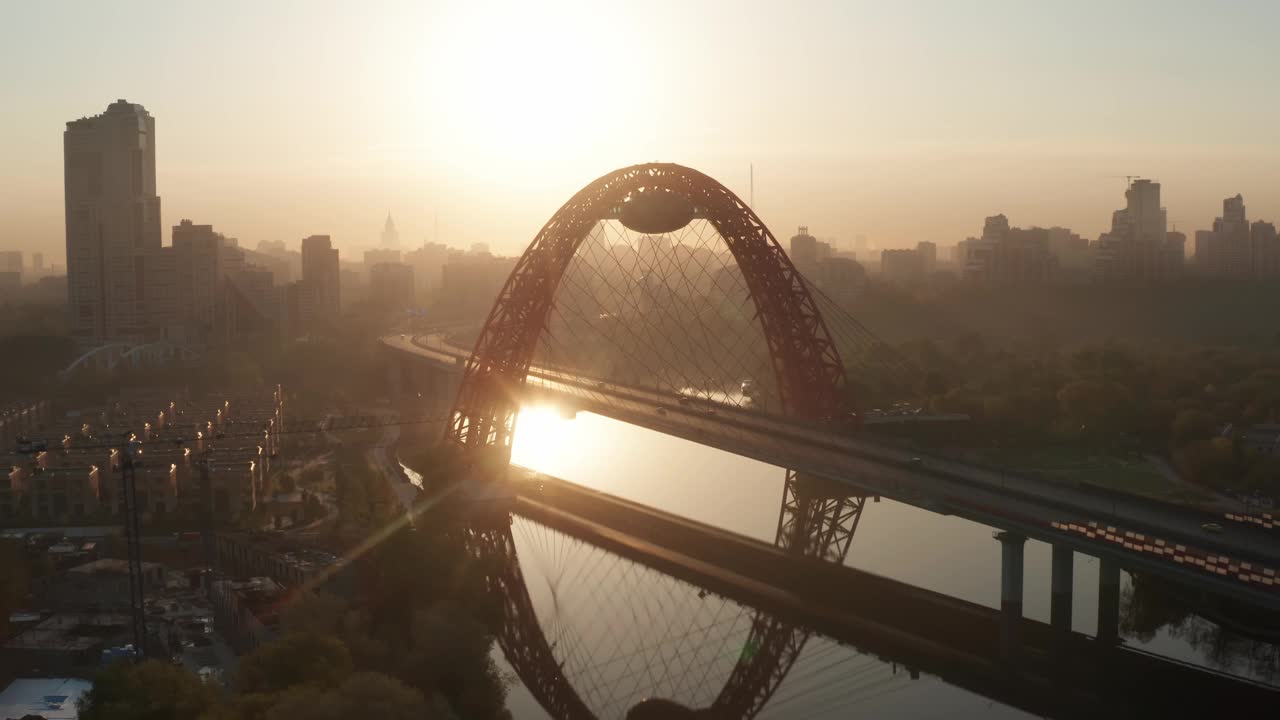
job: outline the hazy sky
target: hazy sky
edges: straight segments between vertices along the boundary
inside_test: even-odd
[[[349,251],[373,243],[390,209],[408,245],[430,238],[438,214],[441,241],[459,245],[485,241],[498,252],[517,253],[562,202],[585,183],[617,166],[659,160],[691,164],[747,196],[749,164],[755,163],[757,211],[784,241],[802,223],[822,238],[865,234],[878,246],[899,246],[930,239],[946,246],[980,230],[983,216],[1004,211],[1015,225],[1065,225],[1094,238],[1123,203],[1124,174],[1160,179],[1170,219],[1186,230],[1208,227],[1224,196],[1244,193],[1251,218],[1280,219],[1280,2],[1054,2],[1034,0],[943,2],[716,0],[557,3],[301,2],[0,2],[0,158],[0,247],[63,252],[62,131],[67,120],[102,112],[116,97],[143,104],[157,118],[158,180],[166,229],[183,217],[211,224],[247,244],[327,232]]]

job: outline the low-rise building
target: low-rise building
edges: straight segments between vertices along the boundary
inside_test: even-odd
[[[1280,457],[1280,423],[1255,424],[1242,432],[1241,440],[1246,450],[1265,455]]]
[[[260,645],[270,641],[276,636],[279,623],[278,610],[287,593],[284,586],[268,577],[254,577],[244,581],[222,580],[213,583],[211,592],[216,618],[220,631],[237,653],[247,654]]]
[[[881,252],[881,273],[886,279],[897,282],[917,282],[925,277],[925,257],[915,249],[886,249]]]
[[[35,593],[47,607],[57,610],[90,610],[97,611],[128,610],[130,606],[130,592],[127,560],[104,558],[76,566],[64,571],[40,579],[35,589]],[[150,593],[158,592],[164,589],[166,581],[164,565],[158,563],[142,562],[144,591]]]
[[[97,668],[103,648],[126,643],[131,637],[131,616],[125,613],[99,612],[67,612],[54,614],[8,639],[0,648],[0,667],[17,668],[36,674],[76,674],[90,672]]]
[[[101,473],[97,466],[82,467],[59,467],[31,473],[25,480],[25,491],[27,498],[23,504],[29,511],[32,518],[39,523],[64,523],[92,518],[100,513]]]
[[[287,537],[274,533],[218,533],[216,549],[219,566],[225,574],[235,577],[267,576],[287,587],[300,587],[312,584],[322,572],[330,572],[331,567],[340,561],[331,553],[290,542]]]
[[[77,702],[92,688],[92,682],[81,678],[43,677],[16,679],[0,693],[0,718],[42,718],[46,720],[75,720],[78,716]]]

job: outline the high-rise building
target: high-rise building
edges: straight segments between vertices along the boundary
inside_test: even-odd
[[[1089,243],[1087,239],[1064,227],[1050,227],[1048,231],[1048,239],[1050,252],[1056,257],[1061,268],[1065,270],[1086,270],[1089,265]]]
[[[1135,179],[1126,191],[1126,217],[1134,239],[1150,242],[1159,245],[1165,240],[1167,231],[1166,220],[1167,212],[1161,205],[1160,194],[1161,188],[1160,184],[1147,179]]]
[[[404,261],[413,267],[415,283],[419,292],[428,292],[439,288],[442,283],[443,268],[449,257],[449,250],[446,245],[435,243],[425,243],[421,248],[405,253]]]
[[[22,273],[24,270],[24,259],[21,251],[0,251],[0,272],[9,272]]]
[[[185,219],[172,228],[172,244],[159,250],[147,258],[147,307],[149,327],[157,336],[183,344],[200,346],[230,341],[242,331],[276,322],[277,311],[260,300],[268,294],[261,291],[262,278],[254,273],[266,273],[268,287],[274,277],[271,271],[253,266],[246,261],[246,251],[237,247],[234,240],[214,231],[213,225],[199,225]],[[250,322],[250,309],[265,315],[255,323]],[[241,296],[248,292],[253,296],[247,300]],[[233,319],[229,314],[234,311],[238,315]]]
[[[399,249],[387,248],[377,248],[363,251],[363,262],[367,270],[371,269],[374,265],[384,263],[397,263],[401,262],[401,253]]]
[[[381,245],[385,248],[399,248],[399,235],[390,213],[388,213],[381,236]]]
[[[147,258],[161,247],[160,204],[155,181],[155,119],[141,106],[121,99],[110,105],[103,114],[68,122],[64,134],[64,180],[67,270],[71,334],[82,347],[111,341],[140,342],[148,335],[146,304]]]
[[[816,253],[817,261],[820,265],[829,260],[832,256],[832,248],[831,244],[825,241],[819,240],[816,243]]]
[[[936,272],[937,260],[937,245],[931,242],[921,242],[913,249],[885,249],[880,254],[881,274],[888,280],[906,283],[917,283],[930,277]]]
[[[921,270],[927,276],[935,273],[937,266],[937,246],[935,242],[923,241],[917,244],[916,251],[919,255],[921,259]]]
[[[790,239],[790,258],[793,264],[802,275],[812,278],[816,277],[819,261],[818,240],[810,234],[807,226],[800,226],[797,234]]]
[[[375,305],[384,309],[404,310],[413,304],[414,294],[414,279],[413,268],[408,264],[397,262],[383,262],[372,265],[369,270],[370,278],[370,296]]]
[[[958,245],[963,279],[970,282],[987,285],[1017,285],[1042,283],[1051,279],[1057,268],[1057,261],[1049,248],[1050,231],[1043,228],[1013,228],[1004,214],[986,217],[981,238],[969,238]]]
[[[1280,237],[1274,224],[1269,222],[1257,221],[1252,224],[1250,233],[1252,256],[1252,267],[1254,276],[1264,278],[1273,278],[1280,277]]]
[[[34,274],[41,275],[45,272],[44,258],[44,254],[41,252],[34,252],[32,255],[32,269]]]
[[[442,312],[447,316],[458,318],[482,318],[492,306],[494,297],[499,293],[515,265],[516,258],[496,257],[489,254],[467,253],[453,252],[442,269],[441,304]]]
[[[1186,246],[1187,238],[1185,233],[1175,230],[1171,230],[1166,233],[1165,249],[1167,260],[1167,265],[1170,267],[1182,268],[1185,264],[1186,256]]]
[[[208,342],[222,325],[221,312],[225,293],[224,278],[233,268],[229,266],[231,253],[224,237],[213,229],[212,225],[197,225],[185,219],[172,229],[172,247],[165,249],[175,255],[175,277],[177,282],[179,314],[190,336],[186,339],[190,342]]]
[[[340,309],[340,276],[339,251],[332,247],[330,235],[316,235],[302,239],[302,278],[303,292],[310,295],[309,301],[315,313],[314,321],[328,324],[338,317]]]
[[[962,277],[967,280],[982,283],[989,283],[994,280],[995,258],[996,249],[1004,242],[1010,227],[1006,215],[1000,215],[985,217],[982,235],[978,238],[969,238],[959,244],[961,255],[960,260]]]
[[[1195,262],[1198,270],[1205,274],[1220,276],[1245,277],[1252,275],[1254,254],[1251,230],[1242,196],[1238,194],[1223,200],[1223,212],[1214,222],[1212,231],[1197,231]]]
[[[1171,237],[1167,229],[1167,212],[1160,204],[1160,184],[1146,179],[1135,179],[1126,191],[1126,208],[1113,212],[1111,231],[1101,235],[1091,248],[1095,275],[1099,280],[1119,282],[1159,282],[1178,278],[1183,272],[1185,238]]]
[[[914,249],[885,249],[880,253],[881,271],[882,275],[887,279],[899,282],[912,282],[920,280],[924,276],[923,259],[921,253]]]
[[[825,263],[822,269],[822,289],[834,300],[843,306],[848,307],[853,305],[857,298],[864,290],[867,283],[866,272],[862,265],[852,258],[837,256]]]

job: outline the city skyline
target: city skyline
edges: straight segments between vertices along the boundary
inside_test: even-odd
[[[69,0],[8,7],[0,40],[8,113],[0,114],[6,183],[0,211],[0,716],[177,717],[597,718],[918,717],[1216,717],[1224,707],[1270,707],[1280,700],[1280,347],[1279,100],[1274,88],[1278,0],[1080,0],[1074,3],[932,0],[649,0],[643,4],[581,0],[225,0],[219,4]]]
[[[1127,174],[1161,181],[1170,224],[1188,233],[1210,227],[1223,198],[1243,194],[1254,217],[1280,217],[1269,168],[1280,156],[1265,120],[1278,101],[1253,90],[1268,87],[1264,48],[1240,37],[1272,26],[1280,11],[1264,4],[1240,5],[1227,17],[1181,4],[1133,5],[1104,15],[1101,4],[1070,17],[1008,4],[979,19],[940,5],[891,10],[864,5],[810,6],[810,12],[778,18],[760,6],[733,29],[765,50],[749,58],[733,48],[728,32],[701,39],[706,47],[675,52],[696,67],[686,78],[644,73],[603,53],[616,42],[684,44],[715,8],[699,5],[680,23],[674,5],[587,15],[583,8],[549,7],[533,13],[506,8],[400,7],[401,13],[357,15],[337,5],[323,19],[273,6],[257,24],[242,23],[247,5],[211,13],[153,5],[125,50],[97,57],[117,20],[90,6],[21,9],[23,22],[35,29],[67,23],[65,34],[32,32],[5,45],[25,111],[0,121],[16,187],[2,199],[8,247],[60,259],[63,237],[57,128],[69,119],[96,114],[117,97],[141,104],[158,120],[157,178],[165,228],[186,217],[214,223],[252,248],[262,239],[291,242],[321,231],[346,251],[378,245],[378,227],[389,209],[407,248],[436,237],[458,248],[485,241],[499,254],[516,254],[578,179],[613,167],[657,158],[703,167],[745,197],[754,164],[756,209],[772,227],[810,226],[821,237],[867,236],[876,247],[911,247],[921,240],[951,246],[971,234],[976,218],[1004,212],[1018,226],[1065,226],[1092,240],[1104,231]],[[584,111],[547,118],[510,107],[538,107],[583,78],[609,81]],[[162,24],[207,23],[223,31],[202,36],[190,53],[171,53]],[[193,60],[214,37],[245,50],[217,66]],[[999,36],[998,48],[947,60],[979,32]],[[1249,96],[1249,106],[1233,113],[1209,112],[1185,100],[1223,101]],[[800,36],[815,55],[800,63],[773,49]],[[344,49],[294,54],[316,36],[331,38]],[[1138,21],[1167,31],[1128,38],[1123,30]],[[1056,25],[1047,53],[1031,54],[1048,24]],[[926,12],[956,21],[948,23],[910,24]],[[1197,42],[1194,58],[1175,56],[1170,48]],[[1227,26],[1233,33],[1230,47],[1213,37]],[[52,44],[35,53],[26,36]],[[917,53],[900,54],[912,32]],[[493,208],[494,193],[510,199]]]

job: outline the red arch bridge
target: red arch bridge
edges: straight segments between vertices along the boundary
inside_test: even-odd
[[[862,430],[859,410],[874,399],[906,395],[919,382],[918,373],[849,314],[849,298],[833,298],[797,268],[762,221],[732,192],[703,173],[674,164],[646,164],[617,170],[585,186],[552,216],[518,260],[479,332],[444,327],[381,339],[394,392],[421,412],[449,408],[445,439],[477,469],[471,482],[484,483],[508,463],[520,407],[532,396],[554,397],[560,403],[790,469],[786,473],[775,544],[784,553],[834,564],[844,560],[867,496],[880,496],[999,527],[1003,562],[1001,647],[1012,657],[1018,647],[1022,590],[1022,543],[1028,536],[1053,544],[1053,625],[1070,631],[1072,552],[1083,552],[1102,559],[1098,637],[1105,643],[1116,640],[1120,567],[1147,572],[1262,608],[1280,610],[1280,543],[1263,527],[1244,527],[1210,538],[1199,530],[1207,518],[1192,510],[1060,483],[1014,477],[940,457],[920,457],[877,441]],[[751,661],[740,662],[708,710],[716,717],[752,717],[765,705],[803,648],[808,633],[761,613],[750,626]],[[564,680],[556,677],[554,652],[523,622],[520,637],[505,637],[503,646],[517,668],[541,668],[525,682],[557,718],[593,716]],[[528,612],[513,556],[510,575],[494,581],[506,589],[512,615]],[[477,533],[478,552],[506,554],[512,547],[501,529]]]

